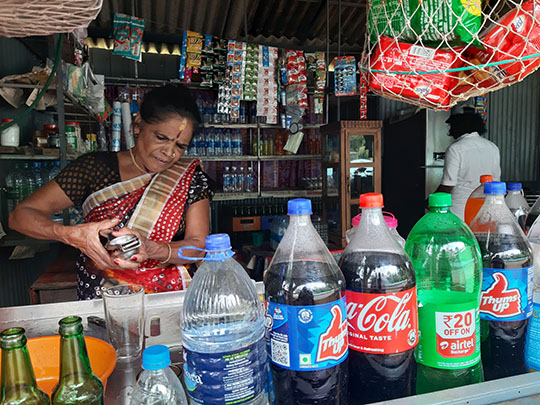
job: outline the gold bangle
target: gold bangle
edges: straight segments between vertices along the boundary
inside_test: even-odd
[[[172,248],[170,244],[171,243],[165,242],[168,247],[168,254],[167,258],[163,261],[161,261],[159,262],[163,264],[166,263],[171,259],[172,253]]]

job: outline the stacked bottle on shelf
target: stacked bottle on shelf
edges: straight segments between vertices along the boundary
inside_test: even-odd
[[[241,129],[233,129],[207,128],[197,133],[194,137],[184,156],[239,156],[243,154],[243,143]]]
[[[250,165],[246,168],[242,165],[236,166],[233,164],[232,166],[228,165],[224,166],[223,171],[223,192],[229,193],[250,192],[255,191],[254,184],[254,180],[253,169]]]

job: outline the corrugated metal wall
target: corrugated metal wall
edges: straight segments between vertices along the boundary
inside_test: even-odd
[[[540,70],[521,82],[489,94],[488,105],[488,133],[487,138],[497,144],[501,153],[501,159],[502,179],[508,181],[517,181],[538,183],[538,146],[540,99]]]

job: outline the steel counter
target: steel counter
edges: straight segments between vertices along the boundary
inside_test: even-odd
[[[485,404],[501,403],[514,405],[540,403],[540,373],[531,373],[503,379],[421,395],[383,402],[389,405],[408,405]],[[15,326],[25,327],[28,338],[58,334],[58,321],[64,316],[77,315],[82,317],[86,336],[91,336],[108,341],[108,336],[105,328],[94,322],[92,316],[104,319],[103,300],[90,300],[4,308],[0,308],[0,330]],[[145,295],[145,345],[163,344],[170,347],[173,368],[178,372],[181,361],[180,313],[184,298],[185,291]],[[107,382],[105,397],[105,404],[129,404],[130,395],[141,368],[141,358],[128,362],[118,362]],[[262,283],[257,283],[259,294],[263,291]]]

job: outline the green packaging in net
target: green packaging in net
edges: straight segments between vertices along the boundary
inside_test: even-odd
[[[411,28],[411,23],[407,24],[410,20],[412,15],[410,6],[412,2],[408,0],[369,0],[369,17],[368,22],[369,26],[370,40],[373,43],[377,42],[381,35],[402,40],[414,40],[416,36],[415,32]]]
[[[435,42],[443,40],[451,41],[460,40],[465,43],[470,43],[474,41],[481,27],[482,20],[481,9],[481,0],[411,0],[410,8],[416,11],[412,16],[412,24],[417,36],[424,41],[430,41]]]

